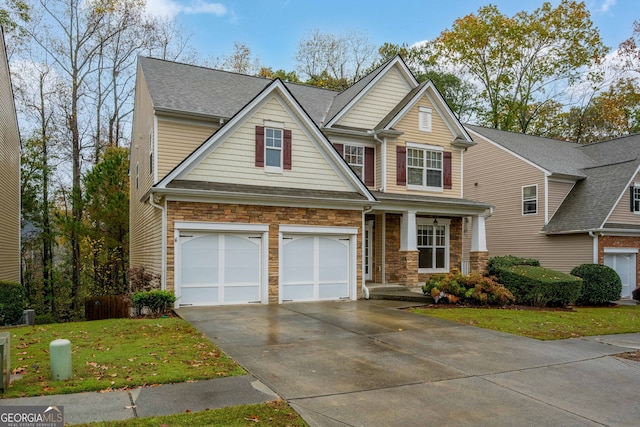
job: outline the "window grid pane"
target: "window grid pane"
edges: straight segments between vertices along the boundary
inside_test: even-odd
[[[634,187],[633,192],[633,196],[634,196],[633,200],[634,212],[640,212],[640,187]]]
[[[344,158],[345,160],[360,179],[363,179],[364,159],[364,147],[358,146],[354,146],[344,145]]]
[[[407,148],[407,183],[413,185],[440,188],[442,187],[442,180],[443,156],[443,152],[411,148]]]
[[[522,192],[523,214],[533,214],[537,213],[537,186],[529,186],[527,187],[523,187]]]
[[[281,167],[282,139],[283,131],[280,129],[265,128],[265,165],[273,167]]]
[[[265,143],[267,147],[280,148],[282,147],[282,130],[278,129],[274,129],[267,128],[265,131]]]

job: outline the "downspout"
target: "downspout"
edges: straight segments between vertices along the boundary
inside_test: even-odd
[[[589,236],[593,238],[593,261],[594,265],[599,263],[598,254],[598,245],[599,247],[598,239],[598,235],[596,235],[593,231],[589,231]]]
[[[362,257],[363,261],[362,266],[362,295],[364,299],[368,300],[370,296],[369,291],[366,285],[366,271],[365,273],[366,266],[364,260],[364,254],[366,250],[365,246],[366,244],[364,236],[365,236],[366,222],[366,214],[372,211],[373,209],[372,207],[368,207],[363,210],[362,217],[362,237],[363,235],[362,242]]]
[[[151,206],[155,208],[160,210],[162,215],[162,233],[161,264],[161,289],[166,291],[166,234],[167,230],[166,217],[166,212],[165,207],[155,202],[153,193],[151,193],[149,197],[149,201]]]

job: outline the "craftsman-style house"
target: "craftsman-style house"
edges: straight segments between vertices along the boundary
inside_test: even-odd
[[[486,268],[487,255],[483,223],[492,205],[463,198],[463,157],[476,145],[431,82],[419,84],[399,56],[391,60],[342,92],[141,57],[138,64],[131,152],[131,267],[143,266],[161,275],[163,288],[176,292],[177,306],[288,302],[358,298],[370,282],[418,286],[431,274],[463,268],[463,219],[471,218],[466,264],[474,271]]]
[[[574,267],[584,263],[596,263],[608,265],[616,270],[623,282],[621,298],[629,298],[638,283],[640,264],[638,257],[640,246],[640,133],[598,143],[584,145],[476,126],[465,126],[477,144],[465,159],[465,176],[464,191],[466,196],[494,204],[496,209],[486,223],[487,246],[492,255],[513,255],[538,259],[544,267],[569,273]]]

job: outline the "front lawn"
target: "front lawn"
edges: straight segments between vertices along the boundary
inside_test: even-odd
[[[169,317],[149,319],[116,319],[31,326],[7,329],[11,334],[11,370],[23,377],[12,382],[3,398],[72,393],[88,391],[106,391],[150,385],[172,383],[229,376],[244,375],[245,371],[231,359],[219,350],[203,335],[182,319]],[[73,377],[65,381],[51,381],[49,346],[54,339],[68,339],[71,343]]]
[[[494,308],[433,308],[423,307],[410,309],[415,313],[453,321],[460,323],[543,340],[549,340],[588,336],[640,332],[640,306],[616,306],[614,307],[590,308],[577,307],[569,310],[541,310]]]

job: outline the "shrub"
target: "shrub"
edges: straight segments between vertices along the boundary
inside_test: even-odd
[[[171,291],[155,290],[135,293],[133,300],[134,306],[140,314],[144,308],[148,309],[152,314],[161,314],[171,307],[176,300],[175,296]]]
[[[518,304],[528,305],[540,307],[549,306],[559,306],[563,307],[575,303],[580,294],[582,286],[582,279],[571,275],[535,266],[523,265],[517,265],[500,271],[500,282],[513,293]]]
[[[495,276],[499,277],[500,271],[518,265],[524,265],[540,267],[540,263],[538,260],[527,258],[523,258],[509,255],[507,256],[498,256],[490,258],[488,264],[488,272],[490,276]]]
[[[127,272],[130,283],[130,291],[133,295],[138,292],[144,292],[159,288],[160,286],[160,275],[150,271],[144,266],[131,267]]]
[[[634,300],[640,301],[640,287],[638,287],[632,292],[632,296]]]
[[[500,284],[488,277],[484,277],[478,274],[464,275],[459,272],[454,272],[450,273],[433,275],[423,288],[424,294],[430,294],[437,303],[443,296],[451,303],[460,302],[484,305],[505,305],[513,302],[514,298],[510,291]]]
[[[570,274],[584,279],[581,293],[576,304],[585,305],[602,305],[620,299],[622,288],[621,280],[616,271],[609,267],[604,265],[594,264],[583,264],[574,268]]]
[[[56,320],[54,316],[50,313],[44,313],[46,314],[35,315],[35,324],[38,325],[49,324],[56,323]]]
[[[7,281],[0,281],[0,324],[9,325],[17,324],[21,321],[25,306],[25,302],[26,296],[25,291],[22,285],[18,283]]]

